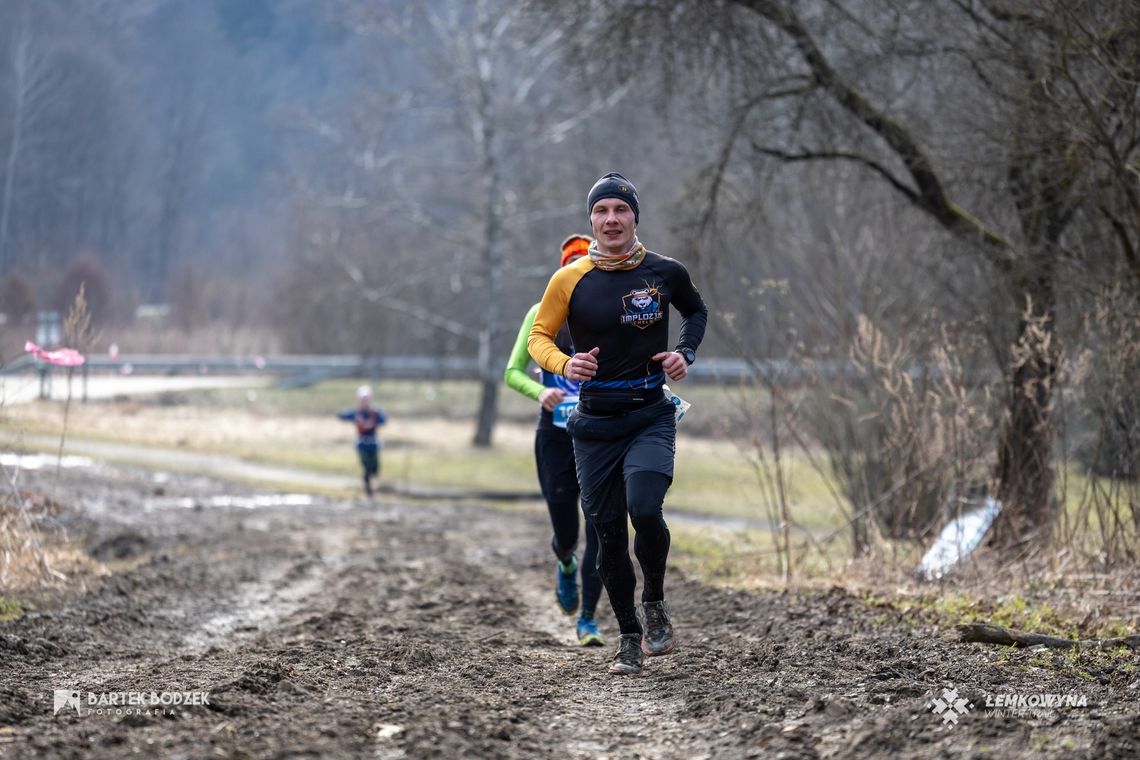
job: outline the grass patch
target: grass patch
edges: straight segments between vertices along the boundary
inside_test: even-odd
[[[352,404],[358,380],[336,380],[301,389],[218,389],[185,391],[135,399],[91,403],[72,407],[67,434],[71,441],[86,440],[223,455],[257,463],[355,477],[357,468],[351,424],[336,419],[335,413]],[[375,385],[376,398],[391,420],[383,429],[382,480],[407,486],[463,487],[537,493],[538,487],[533,458],[533,438],[537,404],[508,390],[502,396],[503,414],[490,449],[471,446],[478,387],[475,383],[387,381]],[[679,435],[676,479],[665,506],[679,510],[761,521],[769,519],[754,471],[746,455],[733,442],[697,436],[686,420]],[[787,465],[795,523],[812,528],[828,528],[841,518],[827,494],[826,481],[803,459],[789,458]],[[0,421],[0,437],[13,445],[50,450],[57,443],[61,422],[57,403],[31,403],[8,407],[6,421]],[[722,391],[706,385],[686,393],[709,412],[729,402]]]
[[[270,414],[307,415],[329,415],[354,406],[356,389],[361,384],[372,385],[375,402],[388,416],[413,418],[432,417],[474,420],[481,394],[481,387],[476,382],[455,380],[426,381],[385,379],[371,380],[355,378],[324,381],[305,388],[287,389],[269,387],[252,390],[229,388],[186,391],[177,394],[183,404],[219,408],[247,408],[252,404]],[[700,421],[691,427],[703,430],[711,423],[732,420],[735,403],[725,391],[713,384],[685,386],[680,394],[693,405],[692,418]],[[538,405],[531,399],[504,387],[499,398],[499,420],[522,422],[533,421],[538,416]],[[691,426],[687,417],[684,426]]]
[[[1047,603],[1034,603],[1022,597],[1008,597],[996,599],[988,599],[965,593],[945,593],[947,594],[914,596],[889,601],[906,615],[925,622],[931,622],[947,628],[960,624],[975,623],[985,623],[1019,630],[1058,636],[1071,637],[1076,629],[1075,622],[1060,614]]]
[[[452,487],[465,487],[481,490],[489,489],[538,493],[539,489],[532,452],[515,449],[494,449],[470,448],[458,450],[427,450],[418,447],[407,446],[399,448],[391,448],[384,452],[383,477],[388,480],[407,485],[413,484]]]
[[[689,511],[760,520],[777,521],[779,516],[770,512],[771,501],[767,499],[748,456],[729,443],[705,441],[678,436],[674,483],[669,492],[668,502]],[[843,513],[831,496],[825,477],[811,466],[805,456],[789,455],[784,460],[790,510],[795,524],[804,528],[818,530],[831,529],[843,523]]]
[[[755,588],[766,585],[764,581],[772,575],[774,560],[773,544],[770,533],[756,530],[730,531],[714,528],[694,528],[686,526],[671,525],[670,565],[679,569],[688,577],[702,582],[739,588]]]
[[[1073,639],[1106,637],[1118,635],[1123,621],[1108,619],[1081,630],[1081,622],[1075,611],[1068,612],[1047,601],[1012,595],[989,598],[967,593],[945,593],[934,595],[912,595],[888,598],[877,596],[864,599],[873,605],[890,605],[913,621],[934,624],[947,629],[959,624],[983,623],[1017,630]]]
[[[1015,650],[1015,656],[1020,656],[1025,667],[1064,673],[1091,683],[1097,681],[1097,673],[1106,674],[1123,674],[1127,678],[1136,672],[1135,653],[1128,649],[1123,647],[1110,649],[1070,649],[1062,650],[1050,649],[1037,651],[1029,650]]]
[[[784,587],[781,562],[772,531],[755,529],[733,530],[718,527],[694,526],[673,521],[670,525],[671,543],[669,562],[690,577],[703,582],[740,589]],[[805,550],[794,536],[792,581],[797,586],[830,586],[834,580],[836,571],[843,563],[822,555],[816,550]]]
[[[0,622],[6,622],[16,620],[23,616],[24,612],[23,604],[17,599],[12,598],[0,595]]]

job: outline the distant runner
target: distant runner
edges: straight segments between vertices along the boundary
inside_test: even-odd
[[[666,377],[673,382],[683,380],[705,333],[707,309],[684,266],[675,260],[649,251],[638,241],[639,199],[635,185],[618,173],[601,177],[588,192],[587,208],[596,242],[590,246],[588,256],[558,270],[552,277],[538,309],[528,343],[530,353],[544,370],[581,383],[579,405],[569,416],[568,429],[572,437],[583,506],[599,535],[600,572],[620,628],[621,642],[609,670],[619,674],[641,674],[645,657],[672,653],[677,644],[663,592],[670,538],[662,513],[663,500],[673,478],[676,428],[674,405],[663,392]],[[636,531],[634,550],[646,580],[641,597],[645,626],[638,620],[634,599],[636,579],[628,551],[627,513]],[[671,304],[682,315],[679,343],[669,351],[668,311]],[[558,346],[557,334],[565,323],[578,353],[569,356]]]
[[[373,493],[371,479],[380,475],[380,460],[379,456],[380,444],[378,428],[387,422],[387,418],[381,410],[372,406],[372,389],[364,384],[357,389],[357,407],[338,413],[338,419],[355,422],[357,432],[356,448],[363,471],[363,482],[365,494],[371,499]]]
[[[553,528],[551,546],[557,559],[555,595],[558,606],[565,615],[572,615],[579,610],[577,571],[581,566],[582,587],[581,610],[576,627],[578,642],[584,646],[603,646],[605,642],[595,620],[595,611],[603,587],[597,568],[597,535],[587,519],[585,526],[586,541],[580,567],[575,553],[578,540],[579,514],[579,491],[570,436],[564,429],[555,425],[553,412],[564,399],[578,396],[578,383],[544,370],[541,374],[542,383],[531,378],[527,372],[530,357],[527,351],[527,343],[539,304],[535,304],[528,312],[521,327],[505,373],[505,381],[509,387],[541,404],[535,436],[535,456],[540,486],[547,505]],[[592,239],[583,235],[571,235],[561,245],[561,266],[565,266],[587,254]],[[563,326],[557,333],[556,345],[568,354],[574,353],[567,329]]]

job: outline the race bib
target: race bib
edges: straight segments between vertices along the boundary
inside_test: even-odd
[[[666,398],[672,402],[675,408],[675,422],[679,423],[692,404],[673,394],[666,384],[663,389]]]
[[[567,396],[553,411],[552,416],[554,425],[559,428],[566,429],[568,420],[570,415],[576,407],[579,400],[577,396]]]

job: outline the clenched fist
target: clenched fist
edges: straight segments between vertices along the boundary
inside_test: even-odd
[[[569,380],[581,382],[591,379],[596,375],[598,367],[597,356],[600,350],[597,346],[586,353],[575,353],[565,367],[565,375]]]
[[[684,358],[680,353],[672,351],[660,352],[651,357],[652,360],[661,362],[662,367],[669,379],[675,382],[679,382],[687,376],[688,364]]]
[[[558,388],[546,388],[540,393],[539,400],[541,407],[547,411],[553,412],[556,407],[564,400],[565,396],[564,391]]]

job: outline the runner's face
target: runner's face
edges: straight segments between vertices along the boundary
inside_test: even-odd
[[[619,199],[607,198],[596,202],[591,211],[591,224],[599,249],[609,254],[624,254],[632,244],[636,229],[633,211],[627,203]]]

